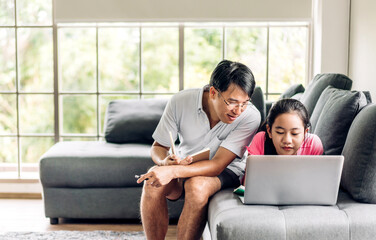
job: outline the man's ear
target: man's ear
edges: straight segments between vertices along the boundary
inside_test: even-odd
[[[215,99],[214,98],[215,96],[217,91],[216,90],[212,85],[209,90],[209,98]]]
[[[271,138],[272,138],[271,130],[268,124],[266,124],[266,127],[267,133],[270,139]]]

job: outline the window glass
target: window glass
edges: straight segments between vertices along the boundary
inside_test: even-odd
[[[58,30],[59,40],[59,78],[62,91],[96,91],[96,28],[61,28]]]
[[[139,87],[139,42],[140,40],[138,28],[99,28],[99,66],[100,91],[137,91]]]
[[[199,88],[209,83],[211,74],[218,62],[222,60],[222,28],[185,28],[185,36],[184,51],[185,55],[184,62],[184,88]]]
[[[234,61],[240,62],[248,66],[252,71],[254,75],[256,83],[259,86],[264,90],[266,86],[266,75],[267,67],[266,69],[267,57],[267,27],[227,27],[226,30],[226,59]]]
[[[20,133],[54,133],[54,98],[52,94],[23,94],[19,96],[19,103],[20,125]]]
[[[19,64],[18,75],[20,83],[19,89],[22,91],[46,91],[53,92],[53,54],[52,33],[52,29],[48,28],[18,28],[18,66]]]
[[[52,25],[52,0],[17,0],[17,21],[18,25],[28,25],[26,26],[35,25]]]
[[[10,26],[15,24],[14,11],[14,0],[0,0],[0,26]]]
[[[177,92],[179,89],[179,68],[178,64],[179,50],[179,40],[178,42],[179,33],[178,28],[142,28],[142,44],[143,48],[142,52],[143,62],[143,91],[162,92]]]
[[[16,66],[15,53],[16,49],[15,48],[15,32],[14,28],[0,28],[0,91],[15,91],[16,89],[15,83],[16,73],[15,64]]]
[[[39,169],[38,165],[40,157],[51,147],[54,145],[54,137],[20,137],[21,153],[21,178],[40,178],[38,173]]]
[[[298,83],[304,84],[306,76],[307,42],[307,27],[270,27],[270,32],[269,69],[269,92],[276,93],[281,93],[293,84]]]
[[[62,116],[61,114],[63,125],[63,134],[67,133],[84,134],[96,134],[97,130],[96,101],[96,96],[92,95],[70,95],[62,97]]]
[[[0,134],[16,134],[17,132],[17,101],[16,94],[0,94]]]
[[[15,137],[0,137],[0,146],[4,146],[6,149],[6,151],[0,151],[0,178],[17,178],[18,174],[18,161],[17,148],[18,150],[17,142],[17,138]]]

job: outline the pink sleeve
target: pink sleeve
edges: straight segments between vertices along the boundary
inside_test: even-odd
[[[320,139],[317,135],[313,134],[309,134],[308,137],[308,141],[306,142],[306,146],[303,150],[301,154],[302,155],[322,155],[323,153],[323,147],[322,143]]]
[[[249,155],[264,155],[264,150],[265,136],[265,132],[258,132],[254,137],[249,147],[247,147],[247,148]]]

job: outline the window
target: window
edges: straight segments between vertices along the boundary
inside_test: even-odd
[[[54,144],[54,130],[53,49],[52,4],[52,0],[0,0],[0,142],[1,146],[0,155],[0,178],[25,178],[36,177],[36,165],[41,155]]]
[[[94,140],[103,140],[105,111],[109,101],[116,99],[168,98],[180,90],[195,87],[201,87],[208,83],[211,74],[217,63],[224,58],[244,63],[251,68],[255,76],[257,85],[262,86],[266,99],[274,100],[290,85],[296,83],[305,83],[308,75],[308,55],[309,23],[132,23],[52,24],[52,0],[0,0],[0,146],[5,146],[0,151],[0,178],[38,178],[38,161],[42,154],[57,141]],[[54,77],[54,63],[56,67]]]

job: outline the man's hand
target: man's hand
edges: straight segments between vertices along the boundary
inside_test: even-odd
[[[187,156],[186,158],[182,159],[175,155],[176,154],[171,154],[164,159],[162,163],[162,166],[175,165],[188,165],[192,163],[193,159],[191,156]]]
[[[154,187],[160,187],[164,185],[167,185],[170,181],[174,179],[171,169],[171,167],[167,166],[155,166],[149,170],[147,174],[141,175],[141,176],[137,181],[137,183],[142,183],[140,182],[146,181],[146,183],[151,185]]]

